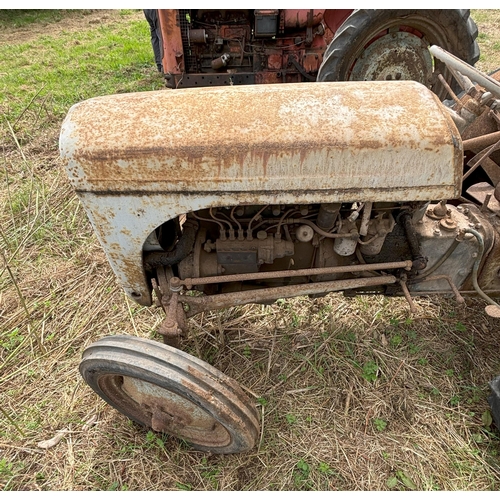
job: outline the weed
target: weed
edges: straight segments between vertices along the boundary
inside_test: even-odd
[[[310,468],[309,464],[305,460],[301,459],[295,464],[294,477],[294,483],[297,488],[304,490],[309,490],[313,488],[310,482],[309,483]]]
[[[485,410],[481,416],[481,420],[484,427],[486,428],[490,428],[493,422],[492,416],[490,411],[489,410]]]
[[[178,490],[185,491],[191,491],[193,490],[193,486],[189,483],[185,484],[184,483],[176,482],[176,487]]]
[[[387,426],[387,421],[381,418],[375,418],[373,421],[375,427],[377,431],[381,432],[385,430]]]
[[[295,415],[291,414],[286,414],[285,419],[286,417],[287,423],[291,425],[296,423],[297,421],[297,417]]]
[[[403,337],[399,334],[394,334],[396,335],[391,336],[390,341],[390,345],[393,347],[399,347],[403,341]]]
[[[379,371],[379,367],[375,362],[371,360],[372,361],[368,361],[363,365],[362,372],[362,377],[369,382],[373,382],[377,380]]]
[[[206,466],[206,468],[201,472],[201,477],[209,482],[212,488],[217,490],[219,486],[219,481],[218,477],[220,474],[220,468]],[[206,465],[206,461],[205,464]]]
[[[404,472],[400,470],[396,472],[396,476],[398,480],[402,482],[405,487],[411,490],[416,490],[418,489],[416,485],[412,479]]]
[[[333,472],[329,464],[325,462],[320,462],[320,464],[318,466],[318,471],[322,474],[330,474]]]
[[[148,431],[146,435],[146,443],[148,448],[155,448],[163,450],[165,448],[165,444],[163,440],[164,439],[162,439],[156,435],[156,433],[152,431]]]
[[[24,339],[24,335],[20,334],[19,328],[15,328],[15,329],[8,333],[4,334],[0,337],[0,346],[7,351],[13,350],[21,344]]]

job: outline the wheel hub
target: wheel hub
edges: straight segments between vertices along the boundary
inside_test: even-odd
[[[207,412],[185,397],[140,379],[128,377],[123,377],[122,389],[133,401],[139,405],[146,415],[151,417],[151,426],[155,431],[173,434],[204,446],[227,446],[232,440],[227,430],[221,425]]]
[[[427,86],[431,83],[433,68],[432,57],[424,40],[408,32],[388,33],[377,39],[367,46],[352,67],[349,80],[354,81],[377,80],[415,80]]]

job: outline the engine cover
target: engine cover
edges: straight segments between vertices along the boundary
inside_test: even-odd
[[[151,296],[142,265],[143,244],[151,232],[162,223],[184,213],[203,208],[246,204],[329,203],[363,200],[375,202],[423,201],[453,198],[459,196],[462,167],[462,148],[459,133],[436,96],[422,85],[410,81],[377,82],[332,82],[191,89],[125,94],[95,98],[72,106],[62,126],[60,147],[72,185],[78,193],[114,270],[130,297],[144,305],[151,304]]]
[[[165,91],[119,95],[95,98],[73,106],[62,128],[61,153],[68,161],[68,172],[76,190],[116,192],[139,191],[199,192],[326,191],[331,202],[355,200],[390,201],[444,199],[459,196],[462,161],[461,140],[458,132],[434,94],[419,83],[406,82],[338,82],[189,89],[176,92]]]

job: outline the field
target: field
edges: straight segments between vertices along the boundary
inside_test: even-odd
[[[410,313],[406,300],[364,296],[348,299],[337,293],[320,299],[279,300],[272,306],[251,305],[202,315],[188,321],[189,335],[182,347],[236,379],[254,399],[261,415],[262,432],[257,448],[242,455],[218,456],[195,451],[179,440],[138,427],[99,399],[83,381],[77,369],[84,347],[105,335],[124,334],[152,338],[164,315],[158,309],[141,307],[128,301],[117,283],[80,204],[71,189],[58,154],[58,136],[62,120],[71,104],[96,95],[162,89],[164,83],[156,71],[149,39],[149,28],[141,11],[0,11],[0,358],[0,490],[500,490],[500,435],[491,418],[487,403],[488,381],[500,373],[499,324],[484,313],[484,302],[467,296],[464,308],[449,298],[416,298],[417,313]],[[478,26],[482,56],[477,66],[488,73],[500,66],[500,11],[472,11]]]

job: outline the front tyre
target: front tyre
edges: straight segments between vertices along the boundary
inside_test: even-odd
[[[84,350],[79,371],[87,383],[99,396],[127,417],[147,427],[176,436],[192,444],[195,449],[219,454],[244,452],[254,447],[259,433],[259,422],[257,410],[238,384],[231,378],[199,359],[175,348],[145,339],[126,336],[114,336],[101,339]]]

